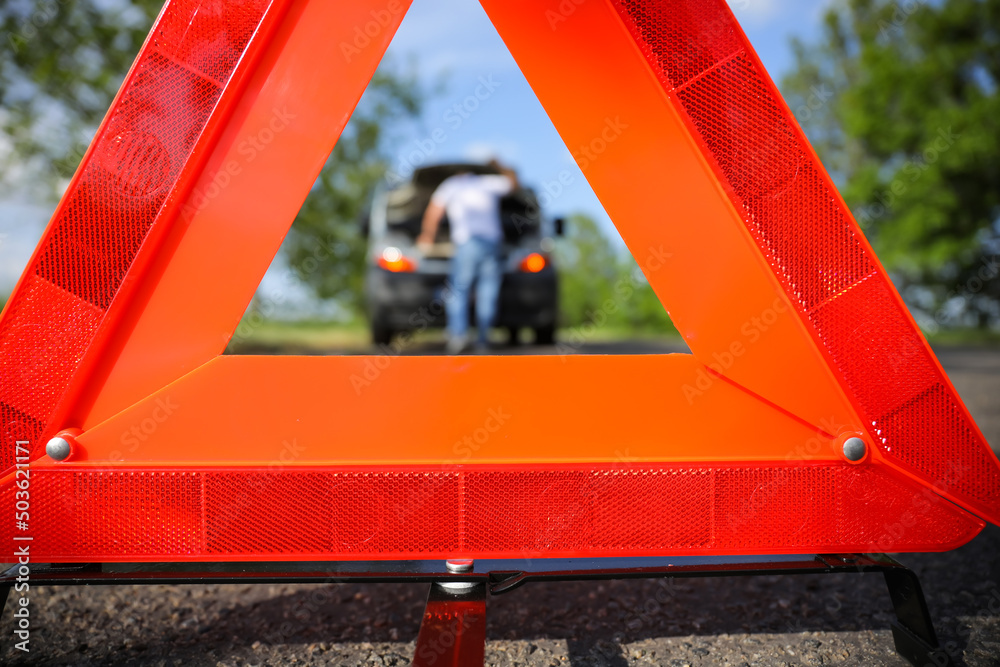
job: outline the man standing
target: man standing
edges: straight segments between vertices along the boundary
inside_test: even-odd
[[[466,172],[447,178],[436,189],[424,214],[421,233],[417,240],[418,246],[426,251],[434,242],[439,224],[446,211],[449,218],[452,242],[455,247],[451,275],[452,295],[446,302],[448,340],[446,348],[449,354],[458,354],[468,346],[468,303],[472,285],[476,282],[476,298],[477,350],[487,349],[489,330],[495,318],[502,278],[501,251],[503,232],[500,217],[500,198],[518,188],[516,173],[493,160],[488,164],[501,173],[479,175]]]

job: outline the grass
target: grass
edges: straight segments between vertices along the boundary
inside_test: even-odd
[[[932,334],[924,332],[931,345],[976,346],[1000,346],[1000,331],[976,329],[953,329],[949,330],[941,330]]]
[[[587,342],[618,342],[631,340],[636,341],[665,341],[674,342],[682,340],[681,335],[673,329],[662,331],[647,329],[631,329],[616,327],[598,327],[593,329],[580,327],[561,328],[557,332],[557,340],[571,341],[575,335],[579,334]]]
[[[313,321],[288,321],[270,320],[254,323],[245,320],[237,329],[227,349],[231,353],[250,353],[279,348],[289,348],[303,352],[335,349],[360,352],[368,349],[370,338],[367,327],[363,322],[352,323]]]
[[[270,352],[280,350],[301,353],[319,353],[334,350],[350,353],[369,352],[372,346],[368,326],[364,321],[338,322],[306,320],[300,321],[265,320],[254,325],[245,320],[238,328],[226,352],[241,354]],[[668,332],[638,331],[611,327],[585,328],[575,327],[558,331],[557,340],[572,340],[575,334],[581,334],[586,342],[612,342],[628,340],[659,340],[676,341],[681,339],[673,330]],[[444,332],[435,328],[414,335],[414,342],[418,344],[444,341]],[[492,337],[498,342],[506,340],[504,331],[495,330]]]
[[[294,321],[265,320],[252,327],[249,321],[242,323],[228,348],[229,353],[263,353],[281,350],[302,353],[320,353],[335,350],[348,353],[362,353],[371,351],[370,332],[365,321],[339,322],[306,320]],[[664,341],[675,342],[682,339],[675,331],[636,330],[608,326],[604,327],[574,327],[559,329],[556,340],[571,341],[583,339],[585,343],[602,343],[626,341]],[[945,346],[1000,346],[1000,332],[971,329],[943,330],[933,334],[925,334],[931,344]],[[429,330],[418,334],[413,338],[416,344],[442,342],[444,334],[441,330]],[[497,342],[505,340],[505,333],[496,329],[493,337]]]

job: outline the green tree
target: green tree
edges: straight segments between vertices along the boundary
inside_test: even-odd
[[[583,214],[573,214],[567,220],[565,237],[557,247],[557,265],[560,272],[559,292],[560,326],[567,327],[593,323],[595,314],[599,311],[603,303],[612,296],[614,283],[618,276],[618,259],[606,235],[602,233],[595,220]]]
[[[591,326],[613,331],[671,333],[676,332],[663,306],[641,273],[634,259],[624,248],[618,249],[592,218],[583,214],[574,214],[567,220],[567,234],[557,245],[557,257],[560,274],[560,326],[567,328],[585,328]],[[569,345],[576,343],[570,335]]]
[[[622,306],[619,326],[630,332],[642,332],[677,335],[677,331],[664,307],[650,285],[646,281],[634,259],[630,255],[622,261],[622,279],[630,278],[635,290],[632,297],[624,301]]]
[[[992,258],[1000,249],[1000,6],[1000,0],[943,0],[931,4],[910,0],[841,0],[825,13],[822,41],[812,46],[793,41],[796,68],[782,81],[787,100],[837,182],[854,214],[909,301],[942,324],[973,324],[982,327],[999,320],[1000,284]]]
[[[5,40],[0,55],[0,177],[4,189],[27,198],[49,200],[57,198],[79,164],[162,5],[162,0],[137,0],[109,3],[99,0],[38,0],[0,5],[0,27]],[[357,218],[375,183],[383,176],[388,165],[388,150],[403,122],[418,116],[426,93],[417,85],[416,68],[411,62],[409,70],[387,62],[378,70],[297,218],[286,247],[293,270],[322,298],[333,298],[354,311],[360,304],[365,240],[358,234]]]
[[[322,299],[333,299],[348,311],[359,315],[363,307],[362,286],[366,246],[359,221],[378,182],[385,177],[391,161],[390,147],[397,145],[404,128],[418,118],[428,92],[419,87],[415,66],[411,63],[408,71],[383,61],[343,132],[293,224],[285,249],[291,266],[296,273]]]
[[[0,7],[0,33],[4,42],[0,51],[0,145],[0,177],[9,190],[14,188],[36,199],[52,199],[58,196],[67,179],[73,174],[161,7],[163,0],[133,0],[129,2],[109,3],[96,0],[37,0],[33,2],[9,2]]]

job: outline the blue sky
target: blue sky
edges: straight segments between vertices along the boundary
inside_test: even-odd
[[[547,213],[558,216],[580,211],[596,217],[610,236],[617,236],[613,226],[478,2],[474,0],[414,0],[387,54],[401,63],[414,56],[427,86],[445,75],[445,93],[431,100],[414,135],[399,147],[394,163],[404,169],[416,163],[468,159],[482,159],[494,155],[518,168],[523,181],[538,188],[564,170],[572,172],[572,183],[549,205]],[[792,65],[789,38],[794,35],[808,41],[818,39],[822,11],[832,0],[729,0],[732,7],[771,76],[776,80]],[[22,201],[0,203],[0,293],[9,292],[25,265],[51,212],[51,207]],[[454,116],[445,117],[449,108],[473,92],[483,77],[499,84],[478,109],[456,127]],[[282,300],[295,303],[305,297],[303,293],[277,277],[282,270],[280,256],[262,287],[266,291],[292,290]],[[439,127],[448,138],[424,159],[412,141],[426,138]]]
[[[494,155],[518,168],[524,181],[538,189],[547,181],[554,181],[561,170],[569,170],[573,176],[571,185],[550,204],[548,214],[561,215],[581,211],[598,218],[610,235],[617,236],[616,231],[495,30],[479,4],[465,0],[415,0],[387,54],[400,61],[413,53],[426,73],[448,71],[446,92],[427,106],[421,131],[397,150],[395,163],[405,169],[423,154],[417,143],[438,127],[446,131],[447,140],[422,162],[431,163],[441,160],[480,159]],[[792,64],[788,41],[792,34],[808,40],[818,38],[822,10],[829,2],[793,0],[729,0],[732,7],[769,72],[777,80]],[[500,86],[454,131],[454,115],[445,117],[449,109],[474,91],[482,79],[491,79]]]

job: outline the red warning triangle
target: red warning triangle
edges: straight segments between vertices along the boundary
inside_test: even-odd
[[[1000,517],[1000,467],[723,0],[545,2],[483,0],[482,4],[694,354],[633,357],[242,357],[221,355],[257,285],[404,15],[408,2],[172,1],[163,10],[0,320],[3,496],[12,508],[20,469],[30,468],[32,521],[2,531],[33,531],[33,558],[50,561],[473,557],[941,550],[958,546]],[[63,461],[42,454],[57,434],[70,448]]]

